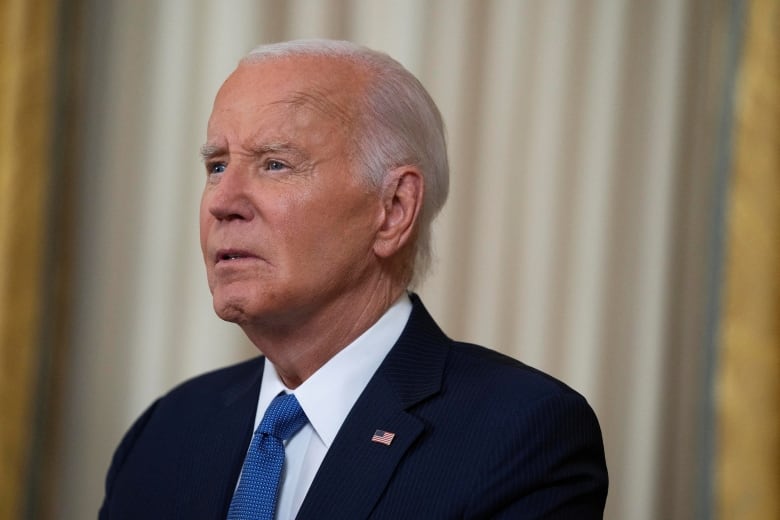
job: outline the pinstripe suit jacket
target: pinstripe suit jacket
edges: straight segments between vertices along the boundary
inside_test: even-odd
[[[560,382],[517,361],[487,349],[450,340],[441,331],[415,295],[413,312],[403,333],[354,406],[330,448],[298,514],[299,519],[370,519],[541,518],[582,519],[601,518],[607,493],[607,473],[600,430],[594,414],[584,398]],[[264,361],[261,357],[189,380],[154,403],[133,425],[117,449],[108,473],[100,519],[224,519],[250,438]],[[377,428],[396,434],[389,446],[370,441]]]

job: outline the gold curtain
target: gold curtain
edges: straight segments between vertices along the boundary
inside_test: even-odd
[[[776,0],[756,0],[748,3],[742,56],[736,92],[734,147],[728,228],[728,242],[721,359],[719,379],[717,478],[716,482],[718,517],[725,519],[780,519],[780,3]]]
[[[42,302],[42,273],[48,190],[50,179],[50,148],[53,102],[53,55],[56,43],[55,34],[56,2],[44,0],[0,0],[0,19],[4,28],[0,33],[0,411],[0,518],[22,518],[24,512],[34,419],[36,376],[39,363]]]

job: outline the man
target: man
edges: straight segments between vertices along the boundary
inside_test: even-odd
[[[221,318],[237,323],[262,353],[259,358],[188,381],[154,403],[129,430],[115,454],[108,476],[101,518],[287,518],[348,519],[377,518],[601,518],[606,497],[607,477],[599,425],[586,400],[563,384],[504,355],[446,338],[408,287],[427,265],[431,222],[447,197],[448,171],[441,116],[419,81],[390,57],[350,43],[317,40],[261,46],[245,58],[221,88],[215,100],[202,153],[207,173],[200,218],[202,248],[215,311]]]

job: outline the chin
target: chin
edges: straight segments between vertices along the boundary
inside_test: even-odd
[[[213,296],[213,308],[218,317],[222,320],[239,324],[246,322],[248,319],[247,305],[243,298],[232,296],[232,297],[215,292]]]
[[[238,307],[230,305],[217,305],[215,302],[214,307],[215,312],[219,318],[227,322],[240,323],[242,322],[245,315],[245,313]]]

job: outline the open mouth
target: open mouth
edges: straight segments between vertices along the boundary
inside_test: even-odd
[[[216,259],[217,263],[230,261],[253,257],[254,256],[246,252],[231,250],[217,251]]]

